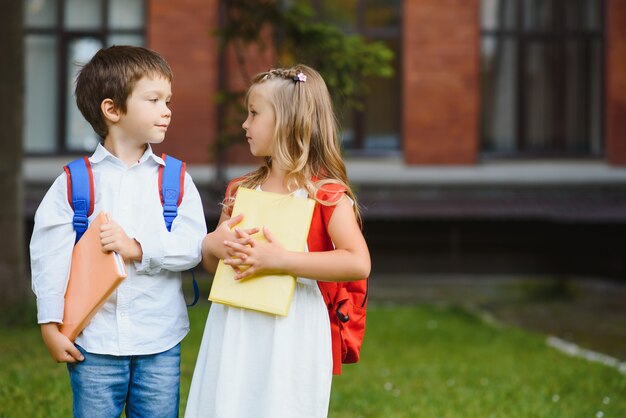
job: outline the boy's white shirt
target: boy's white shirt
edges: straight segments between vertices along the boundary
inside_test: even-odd
[[[153,153],[149,146],[139,161],[129,168],[99,144],[90,161],[94,174],[95,205],[90,221],[101,211],[107,211],[112,219],[120,225],[129,237],[134,238],[141,244],[143,255],[141,262],[126,263],[128,276],[98,312],[75,343],[92,353],[116,355],[136,355],[162,352],[174,346],[183,339],[189,329],[187,311],[181,288],[181,272],[197,265],[201,258],[201,242],[207,231],[200,196],[190,176],[185,174],[184,196],[170,232],[166,229],[158,189],[158,168],[165,162]],[[32,279],[32,288],[37,297],[38,323],[62,322],[65,295],[75,237],[72,223],[73,213],[67,199],[67,180],[64,172],[54,181],[35,213],[35,224],[30,244]]]

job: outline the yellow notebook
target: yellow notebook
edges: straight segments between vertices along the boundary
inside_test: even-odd
[[[93,221],[73,249],[69,280],[65,296],[65,302],[63,323],[60,327],[61,332],[72,341],[78,336],[108,298],[127,275],[124,262],[121,256],[114,252],[103,252],[100,240],[100,226],[109,222],[108,214],[101,211]]]
[[[290,251],[304,251],[315,204],[315,200],[243,188],[239,188],[236,195],[232,216],[244,213],[244,219],[236,228],[245,229],[266,226],[284,248]],[[235,280],[235,271],[220,260],[214,277],[209,300],[228,305],[284,316],[288,314],[296,283],[296,277],[289,275],[260,275],[241,280]],[[265,241],[262,231],[252,236],[257,240]]]

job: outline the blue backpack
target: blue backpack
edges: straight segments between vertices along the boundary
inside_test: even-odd
[[[67,175],[68,187],[68,201],[74,212],[73,225],[76,235],[76,242],[78,242],[88,227],[88,217],[93,213],[94,205],[94,186],[92,169],[88,157],[83,157],[69,163],[64,169]],[[171,231],[172,224],[177,215],[178,207],[182,201],[184,190],[184,180],[186,167],[186,163],[163,153],[162,158],[167,163],[159,168],[159,192],[163,210],[163,215],[167,230]],[[186,306],[194,306],[199,298],[199,290],[193,269],[189,269],[192,274],[194,293],[194,301]]]

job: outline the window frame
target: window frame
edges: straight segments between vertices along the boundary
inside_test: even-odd
[[[53,27],[45,28],[29,27],[24,21],[24,43],[28,36],[34,35],[53,36],[57,48],[55,52],[57,77],[56,81],[57,86],[55,117],[58,123],[52,141],[55,147],[50,151],[31,151],[24,147],[24,155],[31,157],[46,157],[64,155],[83,155],[87,151],[68,148],[67,121],[67,107],[68,101],[74,98],[67,95],[68,83],[67,76],[68,70],[67,55],[68,47],[73,40],[83,38],[97,38],[105,48],[111,35],[135,35],[146,39],[149,1],[143,0],[143,23],[141,28],[133,29],[110,29],[109,20],[110,0],[100,0],[101,16],[100,26],[92,29],[65,29],[64,24],[64,19],[66,0],[56,0],[56,18]]]
[[[342,142],[342,148],[347,155],[358,157],[397,157],[403,154],[404,145],[402,129],[402,117],[401,112],[397,113],[396,118],[398,145],[396,149],[375,149],[365,148],[366,138],[366,120],[367,104],[363,103],[363,110],[348,109],[352,115],[353,142],[349,148]],[[370,28],[366,27],[366,0],[356,0],[356,16],[354,30],[343,30],[348,34],[357,34],[368,40],[398,43],[398,53],[396,57],[397,63],[397,73],[394,77],[401,76],[402,67],[402,41],[404,18],[402,11],[402,5],[405,0],[399,2],[398,27]],[[323,9],[323,0],[311,0],[311,5],[318,15],[322,15]],[[398,102],[398,108],[401,109],[402,99],[402,81],[396,84],[395,92]]]
[[[600,0],[598,22],[599,27],[595,29],[567,29],[564,11],[568,0],[552,0],[551,5],[556,24],[553,29],[525,29],[524,0],[515,0],[515,18],[512,28],[500,28],[484,29],[480,20],[480,42],[490,38],[496,42],[511,41],[516,43],[515,60],[515,85],[514,89],[516,108],[514,116],[515,151],[484,150],[486,139],[482,127],[480,133],[480,156],[486,158],[602,158],[605,152],[605,127],[603,120],[605,112],[606,46],[606,0]],[[557,115],[554,140],[552,149],[540,150],[528,149],[528,139],[526,122],[527,116],[527,96],[525,70],[527,62],[527,49],[529,44],[539,42],[541,46],[556,45],[561,60],[565,61],[567,42],[573,40],[583,40],[588,48],[595,41],[599,41],[599,101],[600,105],[599,128],[599,152],[595,153],[591,146],[591,131],[588,127],[587,140],[588,150],[584,151],[567,150],[565,130],[567,121],[564,110]],[[566,84],[565,77],[554,77],[560,81],[555,87],[556,108],[564,109]],[[590,68],[592,64],[587,60],[586,77],[588,82],[592,81]],[[587,126],[591,126],[591,112],[587,112],[589,119]],[[589,97],[589,90],[585,89],[584,96]],[[481,104],[481,112],[484,110]]]

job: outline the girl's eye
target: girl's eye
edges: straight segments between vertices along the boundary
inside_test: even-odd
[[[155,103],[159,100],[155,98],[152,99],[149,99],[150,102]]]

